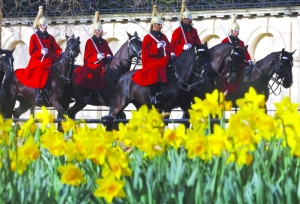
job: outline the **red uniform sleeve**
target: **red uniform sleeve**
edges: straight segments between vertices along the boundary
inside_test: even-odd
[[[176,56],[177,57],[182,53],[183,47],[185,43],[181,28],[182,27],[177,27],[179,28],[175,29],[172,35],[171,41],[171,45],[173,49]]]
[[[229,37],[227,37],[223,39],[221,43],[226,43],[230,42],[228,38]]]
[[[54,53],[59,59],[62,52],[62,50],[60,46],[58,45],[53,36],[49,36],[50,40],[50,46],[52,49],[50,52]]]
[[[42,48],[38,39],[36,35],[37,34],[33,34],[30,39],[29,46],[29,52],[30,56],[34,58],[39,60],[42,59],[41,48],[42,50]]]
[[[153,57],[157,56],[159,52],[157,47],[157,43],[153,40],[151,36],[149,34],[145,36],[142,43],[142,51],[143,55],[145,54],[147,56],[153,56]]]
[[[112,56],[113,56],[113,54],[109,46],[108,45],[107,41],[105,40],[104,39],[103,48],[103,52],[106,58],[108,54]]]
[[[165,52],[166,50],[166,55],[168,55],[169,56],[171,52],[174,52],[174,50],[172,46],[171,45],[171,44],[166,36],[166,35],[163,34],[163,39],[166,43]]]
[[[93,44],[92,39],[88,39],[85,46],[84,59],[84,63],[87,64],[85,63],[89,64],[92,64],[97,61],[97,52]]]

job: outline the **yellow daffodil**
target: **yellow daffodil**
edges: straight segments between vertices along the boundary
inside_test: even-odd
[[[22,174],[24,170],[26,170],[29,163],[32,161],[36,160],[40,154],[39,145],[39,143],[34,143],[34,140],[32,136],[29,136],[28,138],[22,146],[17,147],[17,151],[10,151],[10,157],[12,161],[11,164],[11,168],[14,172],[17,168],[19,174]]]
[[[48,130],[40,137],[40,141],[41,141],[43,147],[48,149],[51,154],[55,156],[61,156],[65,154],[65,143],[66,141],[64,139],[63,133],[59,132],[54,132],[50,129],[46,129]]]
[[[245,97],[241,99],[237,99],[236,102],[237,105],[241,108],[248,108],[253,109],[264,108],[265,106],[265,96],[261,94],[257,94],[257,93],[253,87],[250,87],[249,90],[249,92],[245,93]]]
[[[207,137],[203,135],[205,134],[203,132],[199,132],[189,129],[187,130],[187,134],[189,138],[186,143],[185,146],[185,147],[188,151],[188,158],[192,159],[193,158],[197,156],[204,160],[208,160],[211,159],[209,154],[208,156]]]
[[[64,184],[72,185],[74,186],[78,186],[82,183],[85,183],[86,181],[86,180],[83,175],[83,172],[79,169],[73,164],[70,163],[65,166],[61,166],[56,169],[62,174],[61,178],[61,182]]]
[[[47,125],[54,122],[54,115],[49,113],[43,105],[42,107],[42,111],[41,113],[37,113],[36,116],[37,119],[41,119],[42,125],[41,129],[43,130],[41,131],[44,131]]]
[[[96,182],[97,183],[99,187],[95,190],[94,195],[97,197],[101,197],[105,198],[106,202],[111,203],[114,198],[122,198],[126,196],[125,192],[124,192],[123,188],[125,184],[125,181],[121,180],[116,180],[114,176],[110,176],[102,179],[97,179]]]
[[[70,130],[72,130],[73,133],[75,133],[76,129],[75,123],[72,119],[65,115],[64,116],[66,120],[67,121],[63,121],[61,122],[62,128],[65,133],[69,131]]]
[[[5,122],[2,115],[0,115],[0,134],[3,130],[4,131],[6,132],[11,130],[12,128],[12,119],[7,119]]]

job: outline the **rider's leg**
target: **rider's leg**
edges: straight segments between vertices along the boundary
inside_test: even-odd
[[[36,102],[44,100],[43,99],[43,98],[41,94],[41,89],[36,89],[36,99],[35,97]]]
[[[92,99],[92,94],[91,90],[87,88],[86,90],[85,88],[84,98],[84,102],[87,104],[91,103]]]
[[[154,83],[156,84],[152,84],[150,87],[150,95],[149,95],[151,103],[154,105],[159,105],[161,103],[160,98],[161,91],[160,88],[160,84],[158,83]]]

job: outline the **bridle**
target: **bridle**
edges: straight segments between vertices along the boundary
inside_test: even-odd
[[[0,56],[0,63],[2,66],[4,70],[5,74],[8,73],[13,72],[14,70],[13,59],[9,57],[8,58],[6,53],[2,53]],[[7,59],[9,61],[8,63],[4,61]]]
[[[236,61],[232,59],[236,59],[241,58],[240,52],[239,54],[234,48],[226,59],[225,64],[225,69],[222,74],[222,76],[225,78],[226,77],[230,74],[234,72],[238,72],[239,67],[235,66],[233,66],[233,62]],[[241,47],[237,47],[235,48],[240,48]]]
[[[182,89],[188,92],[192,89],[196,87],[198,84],[203,82],[204,80],[204,79],[203,75],[206,68],[209,64],[208,62],[203,64],[203,63],[199,63],[199,61],[203,62],[201,61],[203,60],[199,60],[200,57],[197,53],[193,61],[196,61],[196,63],[194,63],[193,68],[192,70],[188,70],[190,72],[197,78],[199,78],[195,83],[189,84],[188,83],[183,81],[180,76],[177,70],[177,68],[173,60],[173,66],[172,66],[176,79],[176,84]],[[201,48],[196,50],[198,52],[196,53],[205,52],[205,51],[206,50]],[[180,61],[177,62],[181,63],[182,65],[184,64]],[[197,72],[193,71],[193,70],[197,70]]]
[[[141,60],[141,55],[142,51],[140,48],[140,50],[135,47],[132,42],[134,39],[138,38],[139,41],[140,39],[141,38],[134,36],[127,40],[128,44],[127,45],[128,53],[130,53],[130,49],[134,52],[134,56],[131,56],[129,55],[131,58],[136,57],[137,59],[133,61],[132,59],[118,58],[114,56],[113,59],[117,59],[122,60],[129,62],[131,62],[131,64],[135,64],[134,68],[133,69],[135,69],[135,67],[139,64]]]
[[[67,45],[66,49],[67,50],[63,53],[61,59],[54,65],[53,65],[55,73],[62,79],[65,84],[67,84],[67,85],[72,83],[72,81],[75,59],[80,52],[79,47],[80,42],[77,38],[73,37],[69,37],[67,41],[68,41],[71,39],[76,39],[78,42],[69,47]],[[66,76],[58,71],[58,65],[64,61],[68,61],[69,65],[67,76]],[[78,46],[78,49],[77,48]],[[78,54],[77,52],[78,51]]]
[[[140,38],[135,36],[132,36],[131,38],[127,40],[127,50],[130,57],[130,59],[120,58],[118,58],[114,56],[113,59],[117,59],[129,62],[132,64],[135,64],[133,70],[135,69],[138,64],[139,64],[141,60],[141,56],[142,50],[135,47],[132,42],[135,38],[136,39],[140,40]],[[111,60],[110,60],[107,66],[105,72],[108,69],[114,73],[115,75],[119,75],[111,66],[110,64]],[[130,51],[131,49],[134,53],[134,56],[132,56],[130,55]],[[112,76],[111,76],[113,80],[117,82],[119,80],[117,80]],[[131,59],[135,57],[138,59],[134,60],[133,60]]]
[[[279,95],[281,92],[281,86],[283,83],[284,78],[288,77],[292,77],[292,74],[288,74],[284,73],[284,69],[283,65],[282,60],[288,60],[289,58],[285,56],[281,55],[283,54],[281,53],[278,58],[278,59],[275,63],[275,68],[274,68],[276,76],[275,78],[271,76],[272,77],[266,76],[270,78],[273,82],[270,86],[270,84],[268,84],[268,87],[270,91],[271,89],[270,94]],[[289,62],[290,68],[294,67],[293,66],[293,62],[291,59]],[[278,94],[275,93],[275,92],[278,88],[279,87],[280,87],[280,90]],[[275,89],[273,89],[274,84],[276,84],[277,85]]]

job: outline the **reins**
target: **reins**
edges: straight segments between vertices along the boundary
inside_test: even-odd
[[[203,82],[204,81],[203,74],[204,71],[206,66],[209,64],[207,63],[201,66],[201,74],[199,74],[193,71],[188,70],[190,72],[196,76],[198,78],[200,78],[200,80],[197,80],[197,82],[191,84],[187,84],[189,83],[183,81],[180,76],[177,70],[177,68],[175,64],[174,60],[172,60],[172,68],[176,78],[176,84],[182,89],[188,92],[192,89],[196,87],[198,84]],[[177,62],[183,65],[181,61],[182,60],[177,61]],[[180,84],[184,84],[183,85],[188,88],[185,88]]]

